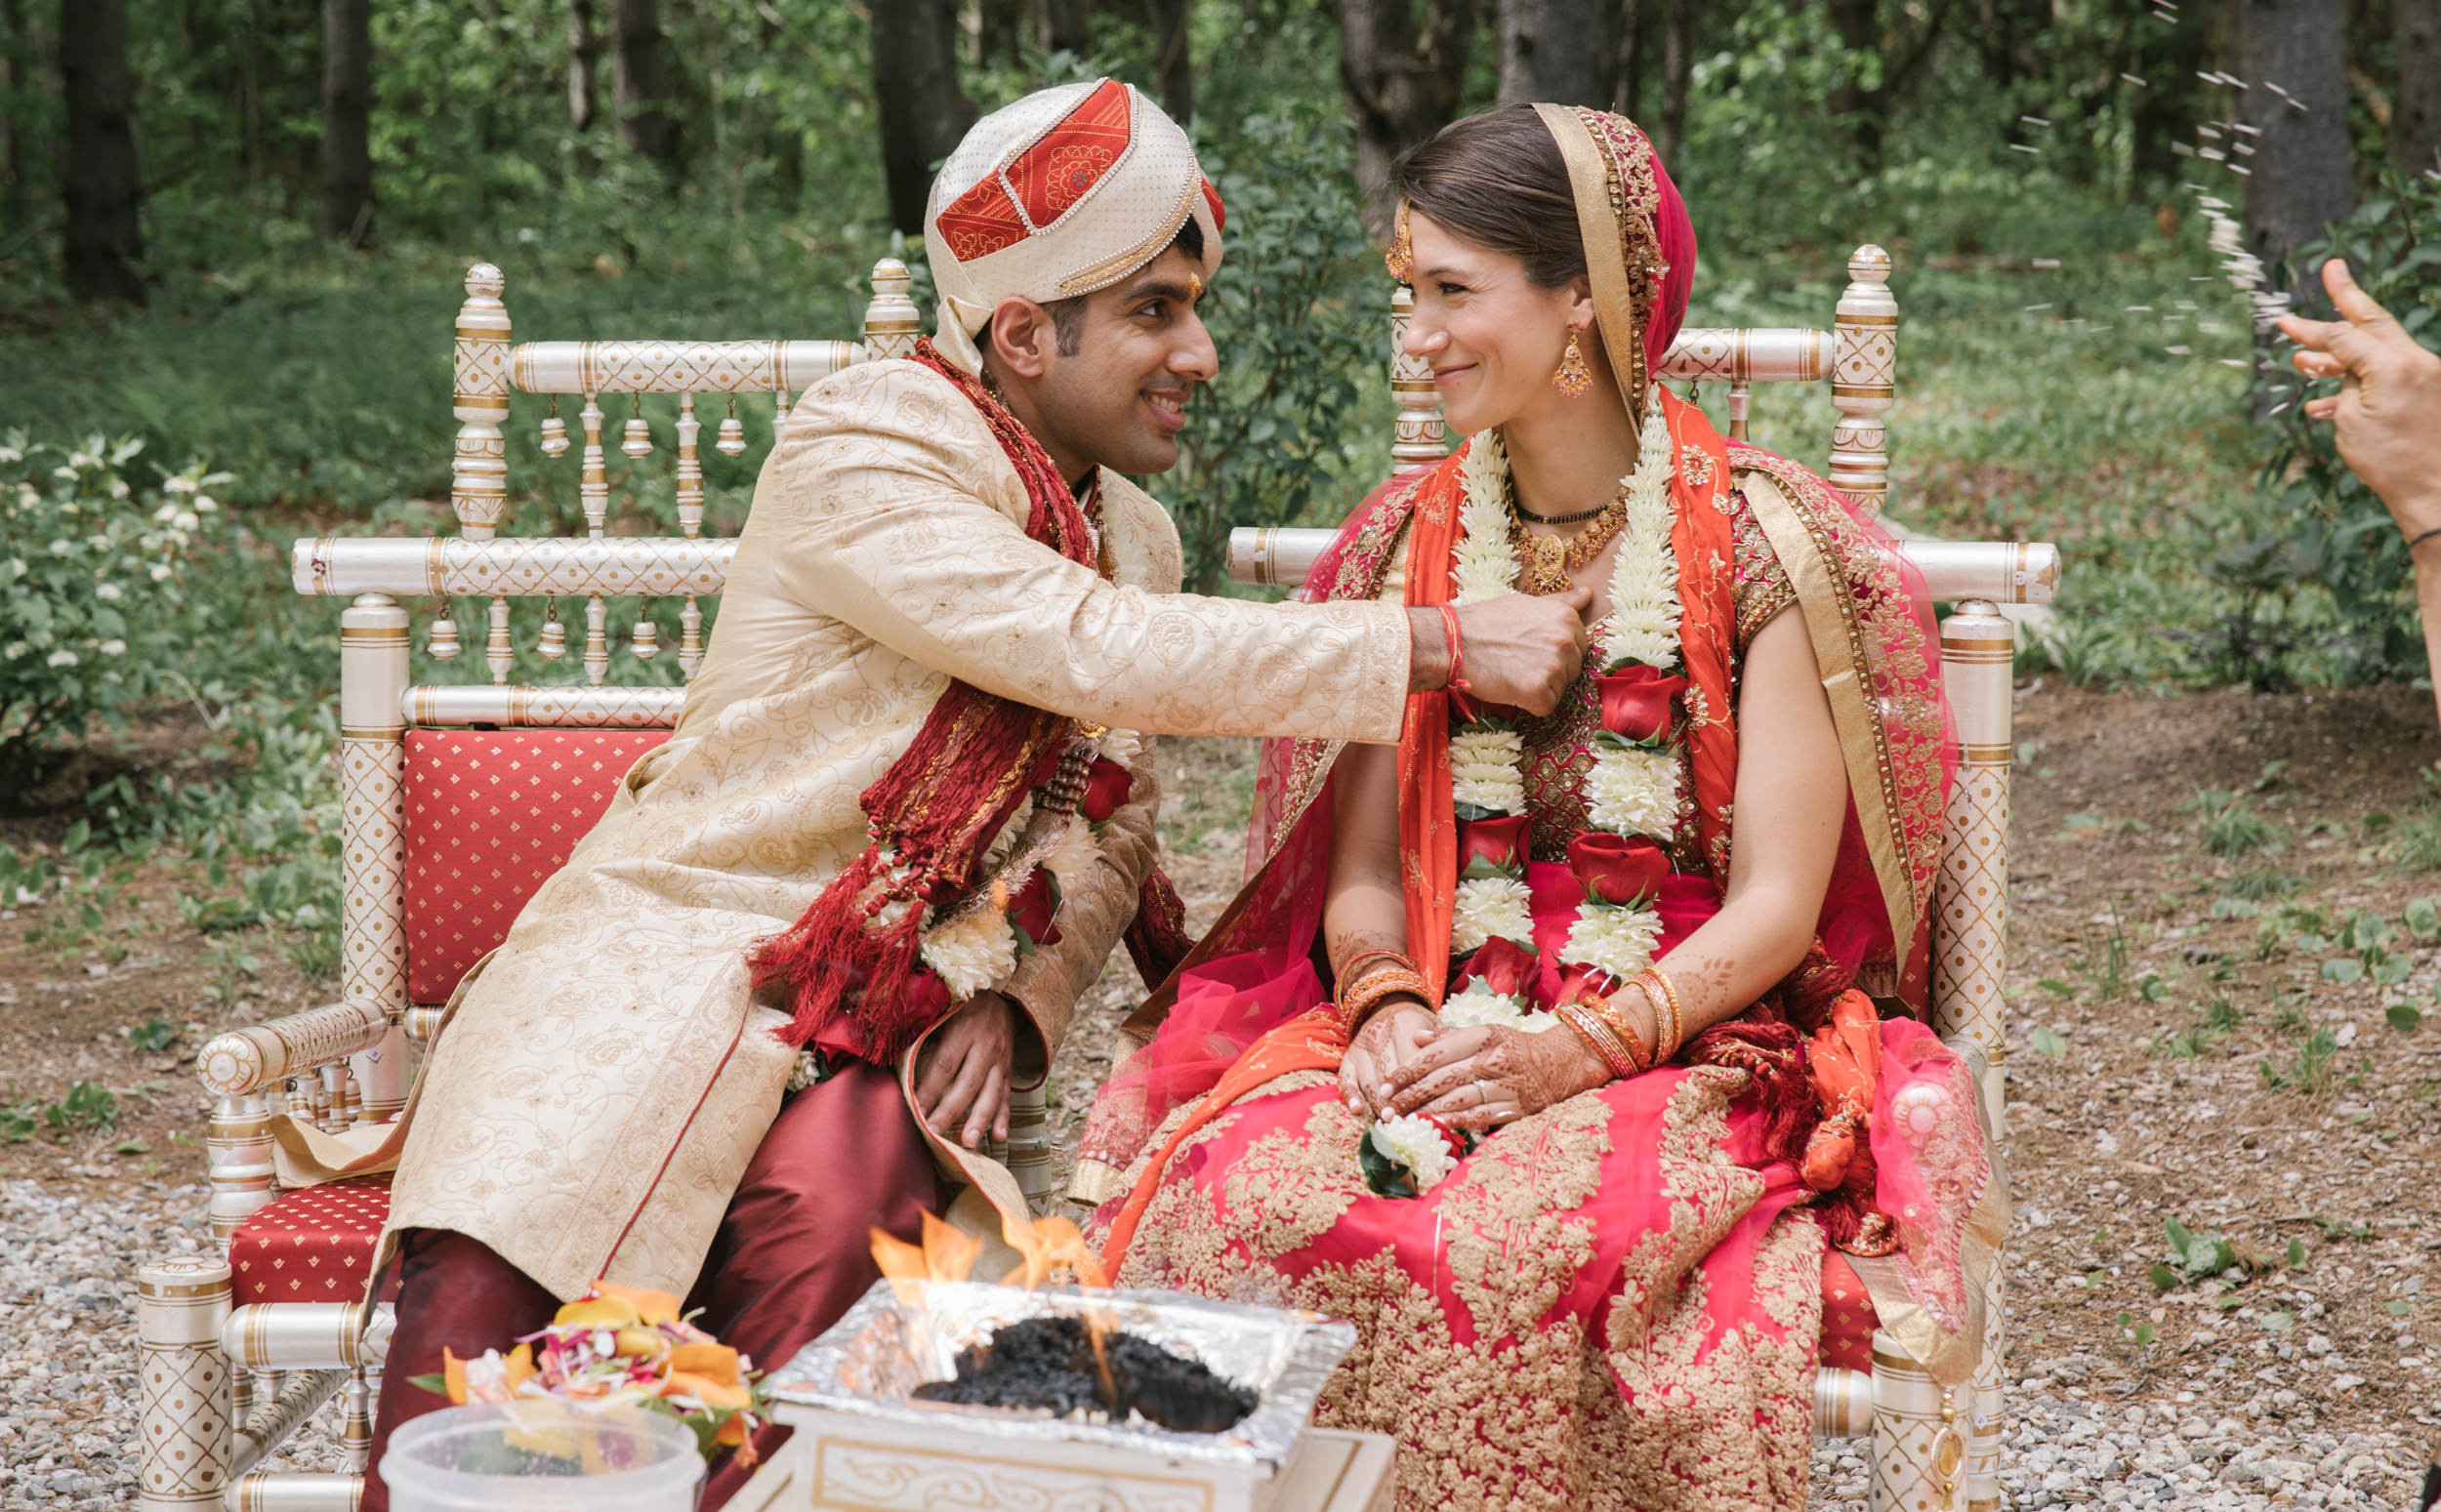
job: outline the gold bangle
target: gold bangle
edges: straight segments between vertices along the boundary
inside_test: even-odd
[[[1609,1023],[1597,1012],[1580,1001],[1558,1004],[1553,1012],[1590,1046],[1609,1071],[1614,1080],[1623,1080],[1637,1073],[1634,1055]]]
[[[1344,992],[1338,1003],[1337,1015],[1345,1032],[1351,1040],[1366,1019],[1387,998],[1403,993],[1411,994],[1431,1008],[1430,985],[1420,971],[1406,967],[1391,966],[1376,970]]]
[[[1656,1042],[1648,1044],[1638,1034],[1609,994],[1594,1000],[1579,1000],[1612,1028],[1627,1046],[1636,1072],[1640,1074],[1661,1063],[1658,1053],[1658,1019],[1656,1015]]]
[[[1656,1035],[1666,1035],[1668,1047],[1665,1052],[1658,1042],[1655,1047],[1656,1063],[1673,1059],[1684,1042],[1682,1008],[1673,984],[1658,967],[1648,966],[1633,979],[1656,1008]],[[1666,1007],[1670,1022],[1666,1031],[1660,1022],[1660,1013]]]

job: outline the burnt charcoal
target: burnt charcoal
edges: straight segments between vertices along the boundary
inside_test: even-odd
[[[1178,1431],[1210,1433],[1228,1429],[1254,1410],[1259,1394],[1215,1375],[1208,1368],[1129,1333],[1113,1333],[1106,1338],[1107,1381],[1083,1322],[1066,1316],[1026,1319],[998,1331],[990,1341],[960,1353],[955,1380],[920,1385],[913,1394],[929,1401],[1067,1415],[1095,1408],[1122,1421],[1133,1411],[1161,1426]]]

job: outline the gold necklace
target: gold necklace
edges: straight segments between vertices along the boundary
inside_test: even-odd
[[[1628,521],[1628,488],[1624,481],[1615,497],[1592,516],[1592,523],[1572,537],[1543,537],[1527,530],[1511,480],[1504,479],[1511,545],[1524,566],[1522,591],[1534,594],[1553,593],[1570,586],[1571,574],[1597,556],[1621,533]]]

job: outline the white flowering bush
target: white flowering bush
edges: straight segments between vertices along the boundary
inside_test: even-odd
[[[181,655],[184,571],[196,552],[225,539],[226,521],[209,491],[228,478],[196,466],[140,484],[130,478],[143,442],[93,437],[73,448],[31,442],[20,431],[0,438],[0,766],[15,766],[32,748],[56,737],[79,734],[131,702],[152,696]]]

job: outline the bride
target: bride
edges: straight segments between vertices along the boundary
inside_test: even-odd
[[[1455,123],[1404,159],[1391,271],[1415,291],[1407,350],[1427,365],[1465,448],[1431,470],[1391,480],[1355,513],[1306,582],[1307,596],[1454,604],[1509,593],[1592,590],[1587,675],[1544,719],[1443,692],[1415,696],[1397,748],[1281,742],[1267,750],[1246,886],[1188,963],[1130,1022],[1138,1042],[1090,1119],[1077,1174],[1115,1282],[1303,1306],[1352,1321],[1361,1336],[1321,1402],[1321,1421],[1397,1437],[1400,1506],[1797,1508],[1805,1502],[1814,1369],[1826,1360],[1859,1369],[1877,1324],[1947,1382],[1965,1378],[2001,1206],[1967,1066],[1924,1028],[1928,919],[1949,770],[1929,604],[1882,533],[1809,470],[1721,436],[1652,375],[1683,316],[1695,266],[1694,234],[1676,190],[1633,122],[1590,109],[1513,105]]]

